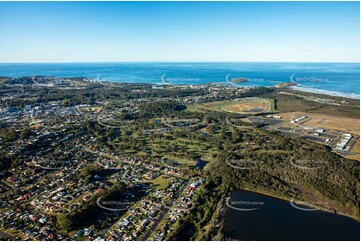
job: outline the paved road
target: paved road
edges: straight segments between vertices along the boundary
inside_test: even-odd
[[[166,173],[160,170],[150,168],[145,166],[141,164],[133,164],[129,162],[124,160],[124,158],[115,157],[114,155],[103,152],[95,151],[88,148],[85,148],[85,151],[99,156],[108,158],[116,160],[129,165],[141,167],[150,171],[161,173],[168,176],[175,177],[180,179],[187,180],[187,179],[181,176]],[[168,167],[163,164],[161,164],[157,162],[152,162],[162,167]],[[174,168],[173,166],[172,168]]]
[[[147,232],[141,239],[141,241],[145,241],[148,239],[151,234],[156,228],[163,219],[168,212],[171,208],[167,207],[165,207],[165,208],[157,220]],[[185,182],[175,195],[172,201],[172,203],[178,199],[179,197],[188,186],[189,182],[187,182],[189,181]]]

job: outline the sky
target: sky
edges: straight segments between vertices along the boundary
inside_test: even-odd
[[[0,2],[0,62],[177,62],[215,62],[219,61],[242,62],[360,62],[360,2]]]

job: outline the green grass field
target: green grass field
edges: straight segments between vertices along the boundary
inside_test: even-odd
[[[245,99],[237,101],[220,101],[208,103],[195,104],[191,105],[188,106],[187,111],[200,112],[205,112],[208,110],[213,111],[230,112],[239,113],[243,113],[242,111],[232,110],[233,107],[240,106],[237,108],[242,108],[246,109],[254,107],[263,107],[265,110],[265,112],[274,112],[275,110],[275,103],[274,99],[260,99],[254,98],[256,99]],[[231,108],[228,110],[226,109]],[[268,107],[265,106],[267,105]]]
[[[167,188],[169,186],[170,182],[172,179],[172,178],[165,175],[162,175],[151,181],[151,182],[155,187],[157,190],[161,190]]]

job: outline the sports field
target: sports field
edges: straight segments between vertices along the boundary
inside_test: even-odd
[[[228,112],[243,113],[257,113],[268,112],[272,110],[272,103],[274,103],[270,100],[262,99],[245,99],[238,102],[232,103],[221,107],[221,109]]]
[[[265,99],[251,98],[249,99],[243,99],[236,101],[219,101],[207,103],[203,103],[195,104],[188,106],[188,111],[192,111],[205,112],[208,110],[217,111],[222,111],[238,113],[245,114],[253,114],[267,112],[274,112],[274,99]]]

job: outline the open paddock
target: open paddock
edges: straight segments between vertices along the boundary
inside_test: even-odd
[[[273,109],[271,100],[263,99],[243,99],[238,102],[230,103],[232,104],[221,106],[221,110],[229,112],[239,113],[246,114],[262,113],[271,111]]]
[[[355,119],[339,117],[326,115],[317,114],[300,112],[291,112],[289,113],[282,113],[277,115],[282,117],[282,119],[291,125],[290,121],[294,118],[304,116],[308,116],[308,119],[300,123],[304,126],[314,127],[321,128],[327,130],[334,130],[351,133],[356,135],[360,135],[360,119]]]
[[[302,112],[291,112],[287,113],[281,113],[276,115],[281,117],[284,122],[269,128],[280,132],[284,134],[293,136],[298,135],[308,140],[325,144],[334,147],[341,138],[343,133],[350,133],[353,137],[347,145],[351,148],[347,151],[338,151],[336,152],[348,158],[360,160],[360,143],[359,139],[360,131],[360,120],[358,119],[346,118],[326,115]],[[291,123],[291,121],[302,116],[307,116],[307,118],[297,123]],[[323,132],[317,132],[317,128],[325,130]],[[290,130],[301,130],[301,132],[293,132]],[[326,138],[331,139],[331,141],[326,142]],[[315,135],[316,132],[320,135]]]
[[[359,135],[360,133],[360,120],[348,118],[337,117],[322,115],[312,115],[312,118],[304,123],[304,125],[310,126],[314,126],[326,129],[331,129],[338,130],[355,134]]]
[[[346,157],[350,159],[360,160],[360,139],[358,136],[356,139],[355,137],[354,143],[350,151],[351,151],[352,154],[351,154],[347,156]]]

